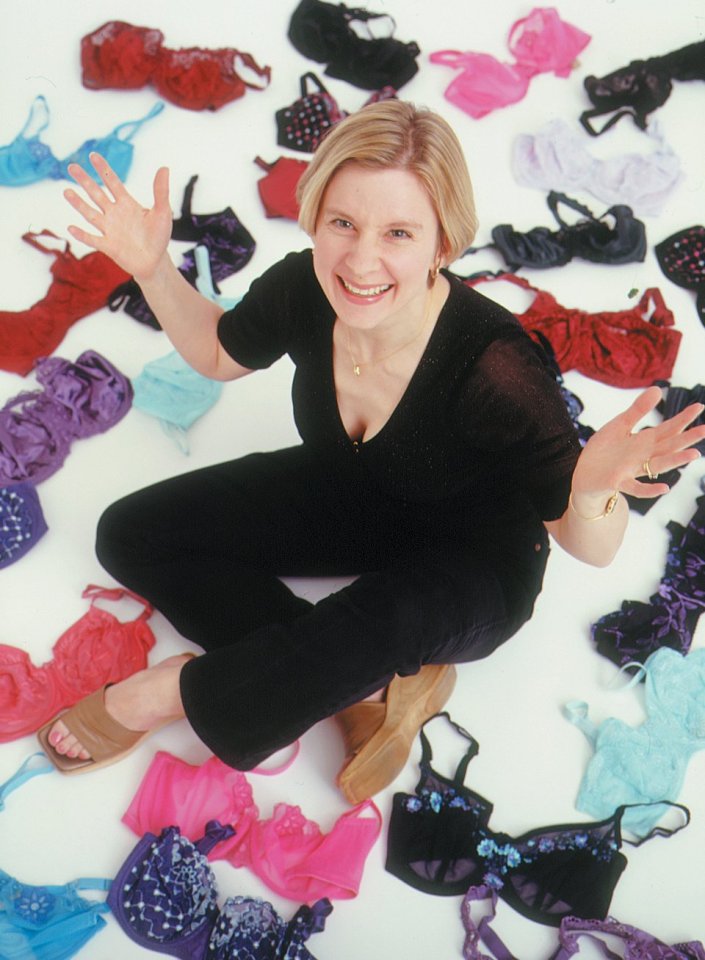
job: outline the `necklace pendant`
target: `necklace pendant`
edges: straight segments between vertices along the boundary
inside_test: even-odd
[[[361,373],[360,367],[359,364],[354,363],[353,366],[353,371],[355,376],[359,377]]]

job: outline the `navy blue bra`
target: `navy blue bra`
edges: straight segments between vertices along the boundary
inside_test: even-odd
[[[68,171],[68,166],[73,163],[80,164],[97,182],[101,182],[90,161],[90,153],[97,152],[104,157],[122,180],[126,178],[131,165],[134,148],[130,141],[143,124],[159,114],[164,108],[164,102],[158,101],[146,115],[138,120],[125,122],[116,126],[107,136],[87,140],[73,153],[61,161],[56,158],[50,147],[40,139],[40,134],[48,127],[50,115],[49,107],[45,97],[39,94],[32,104],[27,121],[18,135],[10,144],[0,147],[0,186],[23,186],[45,179],[72,179]]]

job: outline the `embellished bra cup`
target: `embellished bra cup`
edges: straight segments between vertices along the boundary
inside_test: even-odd
[[[695,225],[672,234],[654,247],[660,268],[666,277],[679,286],[696,292],[696,309],[701,322],[705,327],[705,226]]]
[[[136,89],[150,82],[164,98],[177,106],[193,110],[216,109],[244,95],[247,89],[262,90],[268,86],[271,76],[271,67],[260,67],[251,55],[232,48],[209,50],[198,48],[170,49],[162,45],[164,37],[160,30],[135,26],[123,21],[109,21],[81,39],[82,84],[89,89]],[[238,71],[238,65],[258,76],[259,84],[245,79]]]
[[[665,55],[644,60],[636,60],[600,78],[590,75],[584,79],[584,88],[594,107],[581,113],[580,120],[586,130],[593,136],[601,135],[624,116],[631,116],[635,124],[642,130],[646,129],[649,114],[664,104],[672,92],[672,80],[684,81],[705,80],[705,41],[699,41]],[[611,115],[600,129],[596,130],[590,122],[594,117]]]
[[[211,820],[207,825],[205,835],[195,843],[182,836],[177,826],[165,828],[158,836],[147,832],[139,841],[117,874],[108,896],[108,903],[116,920],[128,936],[140,946],[187,960],[235,960],[239,958],[263,960],[315,960],[305,944],[312,934],[322,931],[333,906],[323,898],[310,906],[301,906],[289,923],[280,917],[271,904],[258,898],[240,897],[228,898],[223,907],[219,909],[216,879],[208,863],[207,854],[215,845],[233,834],[233,828]]]
[[[301,0],[291,16],[287,36],[299,53],[318,62],[329,63],[324,72],[328,76],[346,81],[362,89],[376,90],[388,85],[398,90],[412,78],[418,70],[416,59],[420,52],[418,45],[414,42],[405,43],[391,36],[396,26],[393,18],[387,14],[377,14],[361,8],[350,8],[343,4],[326,3],[321,0]],[[389,21],[391,29],[387,36],[375,36],[370,23],[382,19]],[[365,38],[352,28],[352,23],[363,24],[369,33]]]
[[[617,265],[644,260],[647,249],[645,227],[642,221],[635,218],[630,207],[621,204],[611,207],[599,218],[594,217],[588,208],[563,194],[552,191],[547,196],[547,203],[559,225],[557,232],[541,226],[521,234],[508,224],[497,225],[492,231],[492,244],[500,253],[512,271],[525,267],[538,269],[564,266],[575,257],[595,263]],[[561,203],[582,214],[584,218],[570,225],[560,217],[557,209]]]
[[[420,763],[421,775],[414,794],[395,793],[389,827],[386,869],[416,889],[437,895],[462,895],[472,886],[485,885],[521,914],[536,922],[556,926],[568,915],[598,918],[606,917],[615,885],[628,862],[620,850],[622,844],[621,823],[626,808],[619,807],[610,817],[598,822],[569,823],[534,829],[516,837],[494,831],[489,825],[493,805],[463,784],[467,764],[478,751],[477,741],[443,714],[471,744],[451,780],[433,771],[431,750],[425,731],[421,730],[422,757]],[[668,836],[675,831],[658,829],[653,832]]]
[[[0,570],[20,560],[41,538],[48,530],[36,490],[32,483],[22,482],[8,487],[0,487]]]

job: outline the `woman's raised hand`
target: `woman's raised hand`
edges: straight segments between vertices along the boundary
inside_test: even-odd
[[[120,179],[101,155],[94,153],[90,157],[92,165],[103,181],[104,186],[97,184],[80,165],[72,164],[67,170],[86,195],[86,200],[71,187],[64,191],[65,198],[95,232],[89,232],[76,226],[69,226],[69,231],[75,239],[105,254],[138,281],[151,279],[165,255],[171,235],[172,215],[169,203],[168,168],[160,168],[155,175],[153,187],[154,206],[144,209],[129,193]]]
[[[573,478],[573,492],[579,494],[618,491],[640,498],[654,497],[668,492],[669,488],[665,483],[647,483],[643,480],[654,478],[659,474],[685,465],[698,458],[699,453],[693,446],[705,439],[705,425],[690,426],[705,410],[702,404],[691,404],[677,415],[653,427],[637,429],[639,422],[656,407],[663,396],[659,387],[650,387],[638,396],[628,409],[608,422],[591,437],[578,460]]]

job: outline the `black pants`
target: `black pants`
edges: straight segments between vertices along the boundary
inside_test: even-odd
[[[467,662],[487,655],[512,632],[504,590],[495,573],[480,564],[451,517],[434,505],[399,502],[373,493],[355,477],[341,477],[324,469],[303,446],[270,453],[255,454],[161,482],[123,498],[106,510],[98,525],[97,552],[102,565],[123,584],[152,602],[184,636],[207,651],[185,665],[180,690],[188,719],[198,736],[227,764],[245,771],[298,737],[313,724],[385,686],[395,673],[412,675],[426,662]],[[356,574],[356,581],[315,604],[298,597],[278,577],[283,576],[336,576]]]

